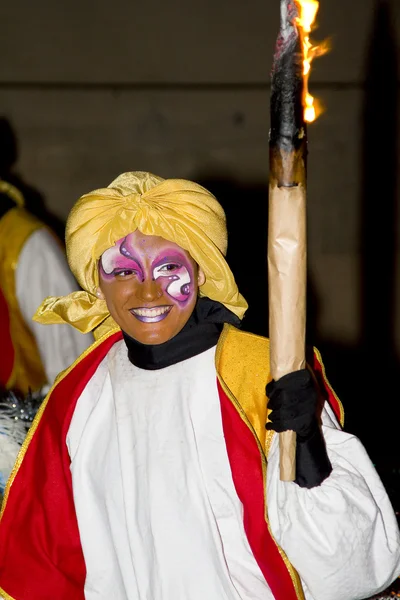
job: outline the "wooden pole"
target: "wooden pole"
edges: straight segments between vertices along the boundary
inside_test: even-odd
[[[303,107],[303,70],[301,40],[293,20],[297,16],[296,5],[288,0],[281,0],[281,26],[275,54],[272,75],[270,149],[268,250],[270,364],[271,375],[276,380],[291,372],[305,368],[306,284],[306,170],[307,136]],[[293,481],[295,477],[296,437],[292,430],[279,434],[280,450],[280,478],[284,481]]]

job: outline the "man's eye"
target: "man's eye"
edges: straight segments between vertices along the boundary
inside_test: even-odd
[[[180,269],[181,267],[181,265],[174,263],[169,263],[167,264],[162,266],[157,270],[162,271],[172,272]]]
[[[113,276],[120,278],[124,278],[135,274],[136,272],[135,270],[129,269],[124,269],[122,270],[114,270],[113,274],[115,275]]]

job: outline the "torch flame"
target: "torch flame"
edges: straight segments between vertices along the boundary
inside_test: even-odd
[[[328,48],[328,43],[323,43],[315,46],[311,43],[309,33],[310,35],[319,7],[319,2],[316,0],[295,0],[298,10],[299,16],[295,19],[300,33],[303,49],[303,64],[304,86],[304,118],[306,122],[313,122],[316,118],[316,109],[313,96],[311,96],[308,90],[308,80],[311,68],[311,63],[314,58],[327,52]]]

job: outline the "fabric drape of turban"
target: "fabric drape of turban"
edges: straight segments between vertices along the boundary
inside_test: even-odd
[[[222,303],[241,319],[248,305],[239,292],[232,273],[224,257],[227,249],[227,231],[224,211],[213,195],[201,186],[190,181],[179,179],[163,179],[147,172],[131,172],[122,174],[106,188],[94,191],[81,197],[73,208],[68,218],[66,230],[66,244],[68,263],[82,290],[61,298],[47,297],[35,314],[34,320],[46,324],[67,322],[84,333],[95,330],[96,337],[117,326],[110,316],[106,303],[95,295],[99,283],[98,272],[98,261],[104,251],[111,247],[119,240],[137,229],[143,234],[159,236],[178,245],[187,251],[203,270],[207,281],[200,287],[200,295]]]

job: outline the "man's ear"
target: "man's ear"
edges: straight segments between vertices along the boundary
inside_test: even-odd
[[[205,283],[206,279],[205,273],[204,272],[200,266],[198,269],[198,285],[199,287],[203,285]]]
[[[98,287],[96,291],[96,295],[98,299],[105,300],[104,295],[100,287]]]

